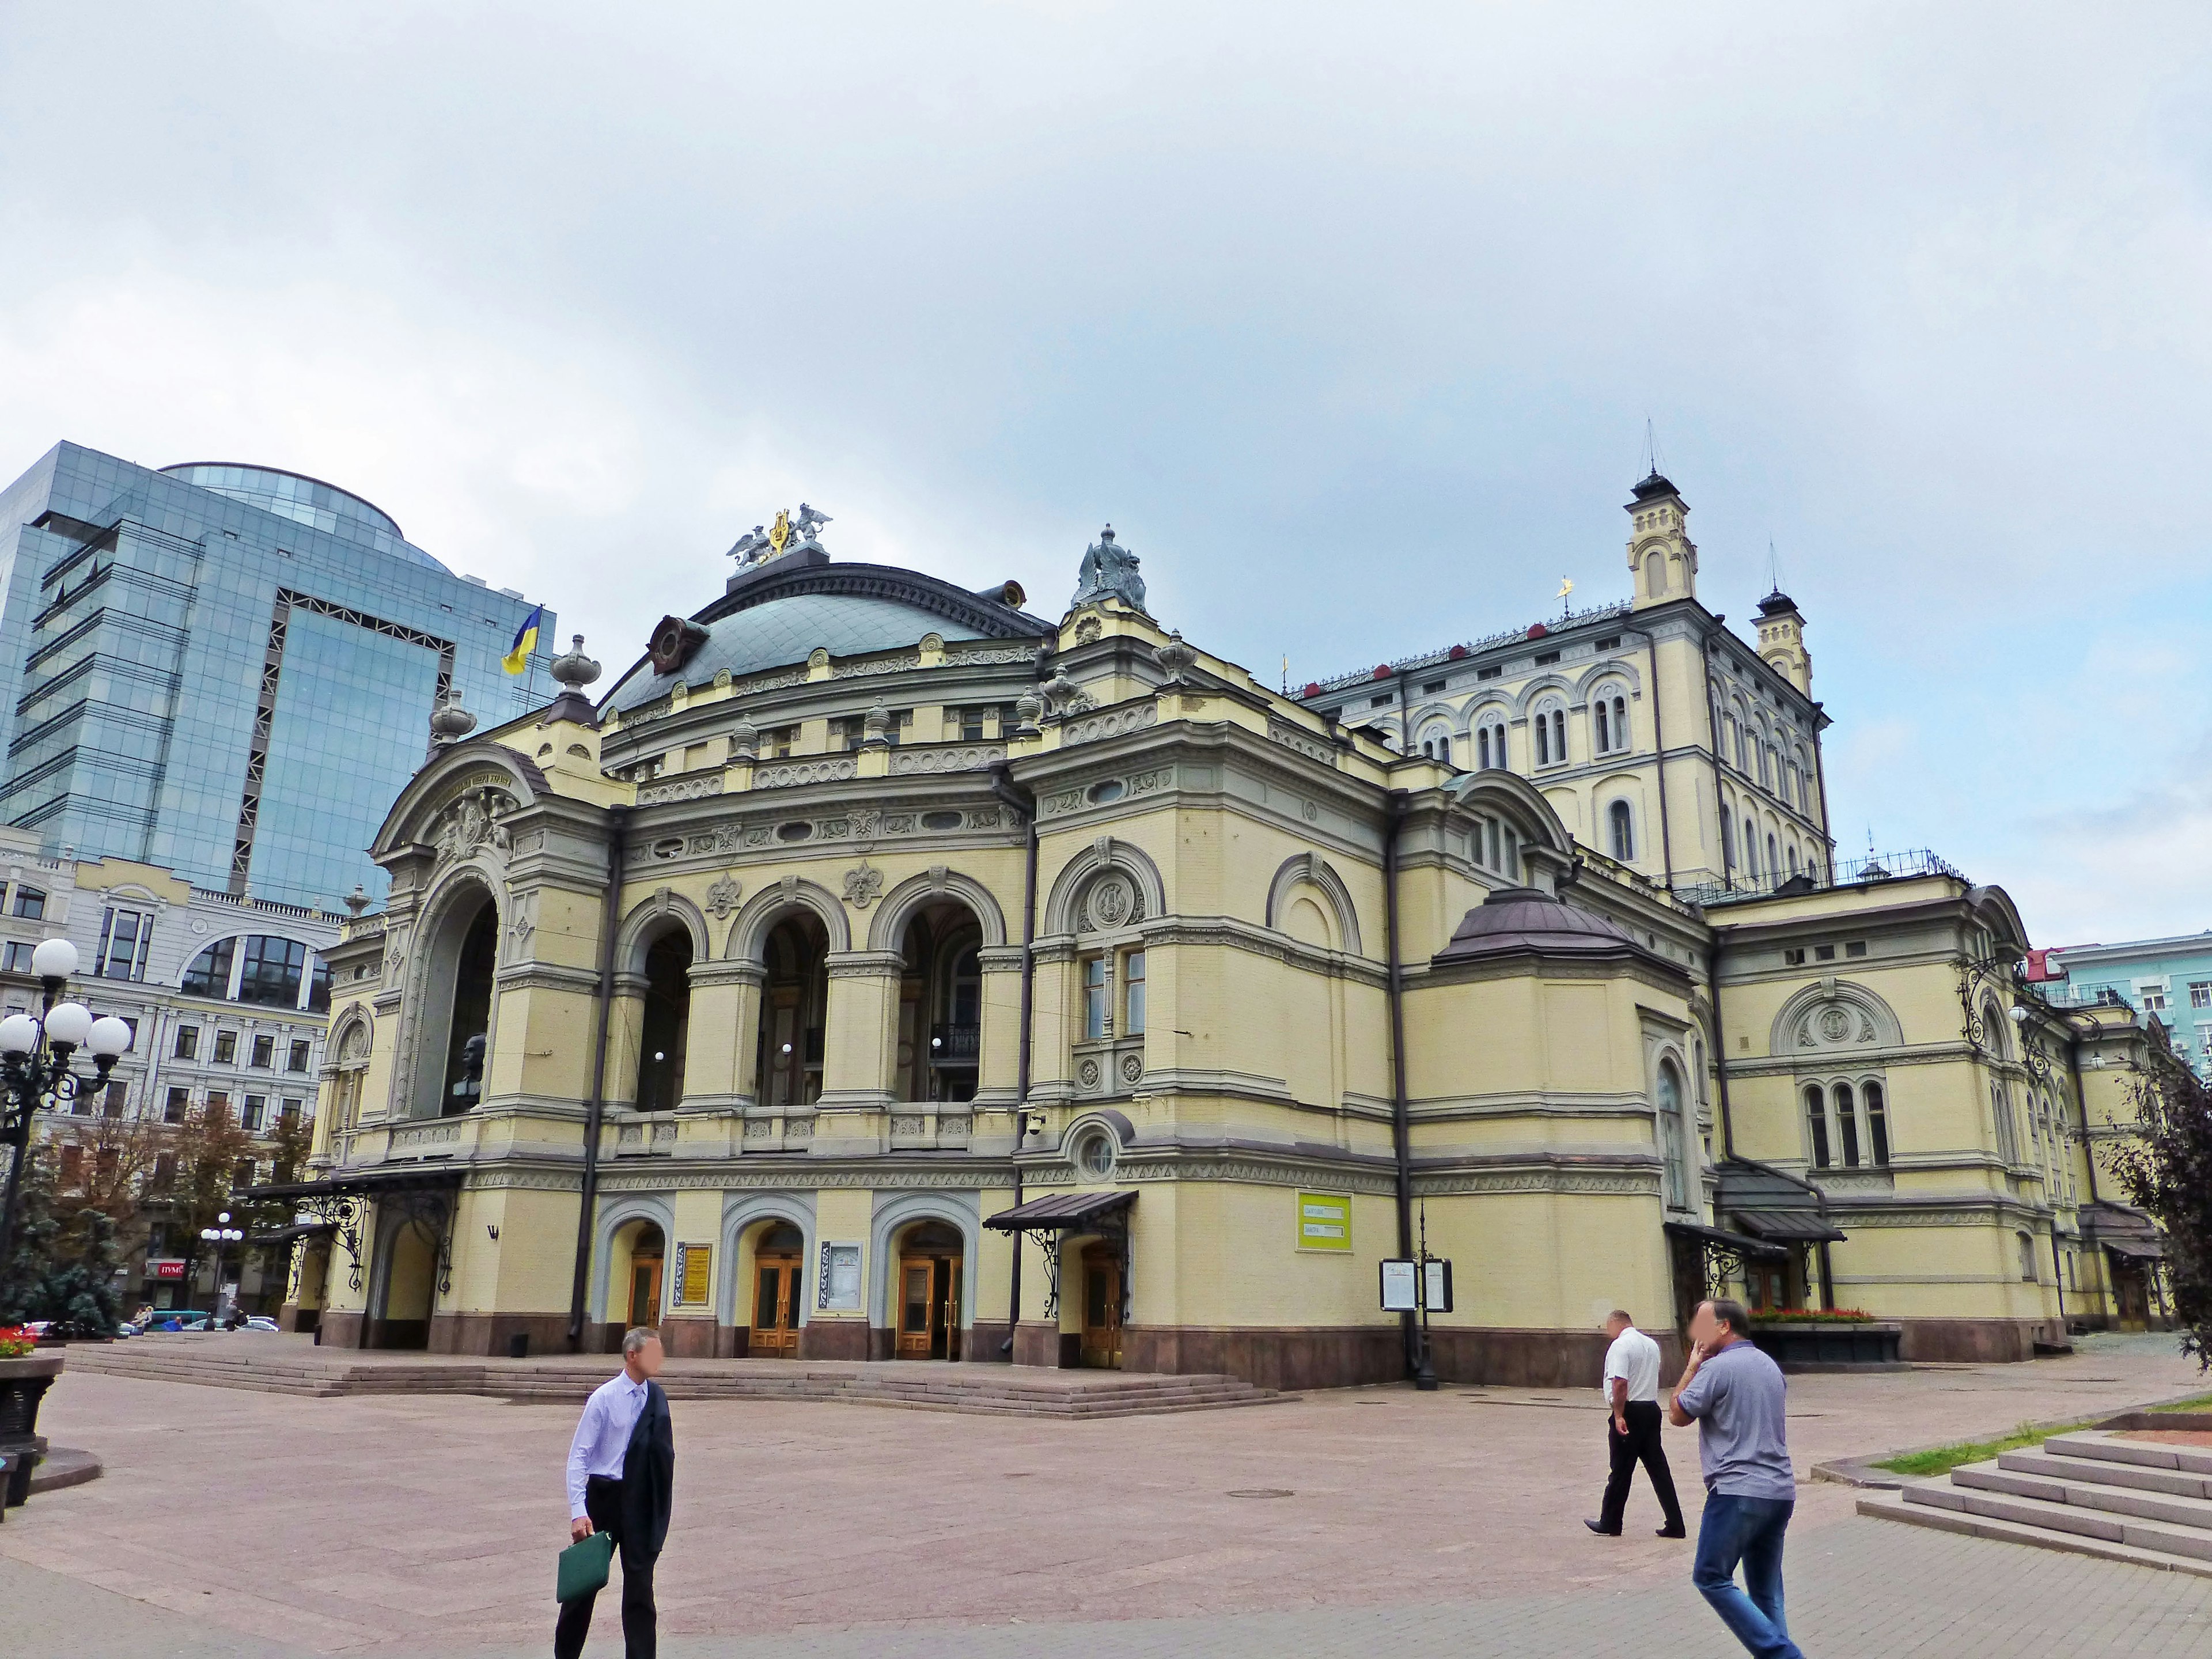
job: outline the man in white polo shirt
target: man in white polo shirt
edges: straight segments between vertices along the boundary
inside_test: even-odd
[[[1618,1536],[1622,1531],[1626,1505],[1636,1464],[1641,1460],[1666,1519],[1658,1537],[1684,1539],[1687,1533],[1662,1441],[1662,1414],[1657,1398],[1661,1356],[1658,1344],[1636,1328],[1627,1312],[1614,1309],[1602,1327],[1610,1340],[1601,1382],[1607,1407],[1610,1472],[1599,1518],[1584,1522],[1594,1534]]]

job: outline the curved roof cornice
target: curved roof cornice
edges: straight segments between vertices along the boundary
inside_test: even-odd
[[[704,624],[775,599],[805,593],[887,599],[939,615],[975,637],[1039,637],[1054,631],[1054,624],[1016,608],[985,598],[943,580],[901,568],[856,563],[802,564],[788,571],[769,571],[740,585],[694,614],[691,620]]]

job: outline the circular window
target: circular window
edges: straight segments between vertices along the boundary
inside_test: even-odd
[[[1126,786],[1121,781],[1110,780],[1093,784],[1088,793],[1088,801],[1092,804],[1105,804],[1120,799],[1125,793]]]
[[[805,821],[795,821],[779,825],[775,833],[780,841],[787,842],[801,842],[811,838],[814,831],[813,823]]]
[[[1092,1131],[1078,1144],[1075,1157],[1076,1164],[1082,1174],[1094,1179],[1103,1179],[1110,1174],[1114,1167],[1115,1155],[1111,1137],[1103,1131]]]
[[[935,811],[922,814],[921,823],[925,830],[935,831],[955,830],[962,826],[962,815],[957,811]]]

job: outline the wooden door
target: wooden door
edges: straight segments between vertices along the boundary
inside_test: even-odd
[[[2132,1265],[2120,1266],[2115,1265],[2112,1277],[2118,1308],[2118,1327],[2124,1331],[2139,1332],[2148,1328],[2148,1302],[2144,1273]]]
[[[801,1286],[800,1258],[797,1254],[763,1254],[757,1258],[757,1299],[749,1344],[750,1354],[770,1357],[795,1357],[798,1344]]]
[[[959,1359],[961,1331],[960,1308],[961,1257],[940,1257],[938,1261],[938,1294],[932,1355],[951,1360]]]
[[[1082,1256],[1084,1324],[1081,1340],[1081,1364],[1087,1367],[1119,1369],[1121,1363],[1121,1314],[1123,1294],[1121,1267],[1118,1251],[1108,1245],[1096,1244],[1086,1247]]]
[[[658,1328],[660,1303],[663,1258],[658,1255],[635,1257],[632,1261],[629,1327]]]
[[[901,1261],[898,1304],[899,1319],[896,1348],[896,1357],[906,1359],[926,1359],[931,1357],[935,1296],[937,1257],[906,1256]]]

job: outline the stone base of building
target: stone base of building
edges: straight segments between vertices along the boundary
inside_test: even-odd
[[[1900,1358],[1907,1363],[1982,1363],[2025,1361],[2033,1358],[2036,1342],[2063,1343],[2067,1340],[2064,1322],[2051,1320],[1907,1318],[1901,1320]]]
[[[1398,1381],[1406,1375],[1401,1333],[1394,1327],[1319,1328],[1125,1328],[1122,1334],[1122,1366],[1134,1371],[1229,1375],[1264,1388],[1299,1390]]]
[[[279,1309],[276,1318],[281,1331],[310,1334],[318,1330],[323,1310],[317,1308],[303,1308],[294,1303],[286,1303]]]
[[[330,1310],[325,1310],[319,1323],[316,1339],[320,1346],[349,1348],[357,1348],[362,1346],[361,1336],[365,1317],[360,1312]]]
[[[857,1320],[817,1320],[804,1325],[799,1331],[798,1353],[799,1359],[838,1362],[864,1362],[871,1357],[871,1328]]]
[[[1012,1357],[1013,1364],[1053,1369],[1075,1369],[1080,1364],[1080,1336],[1062,1332],[1049,1324],[1032,1322],[1023,1324],[1015,1330]]]
[[[979,1322],[965,1334],[962,1358],[964,1362],[981,1364],[1007,1364],[1013,1357],[1006,1346],[1012,1327],[1005,1322]]]

